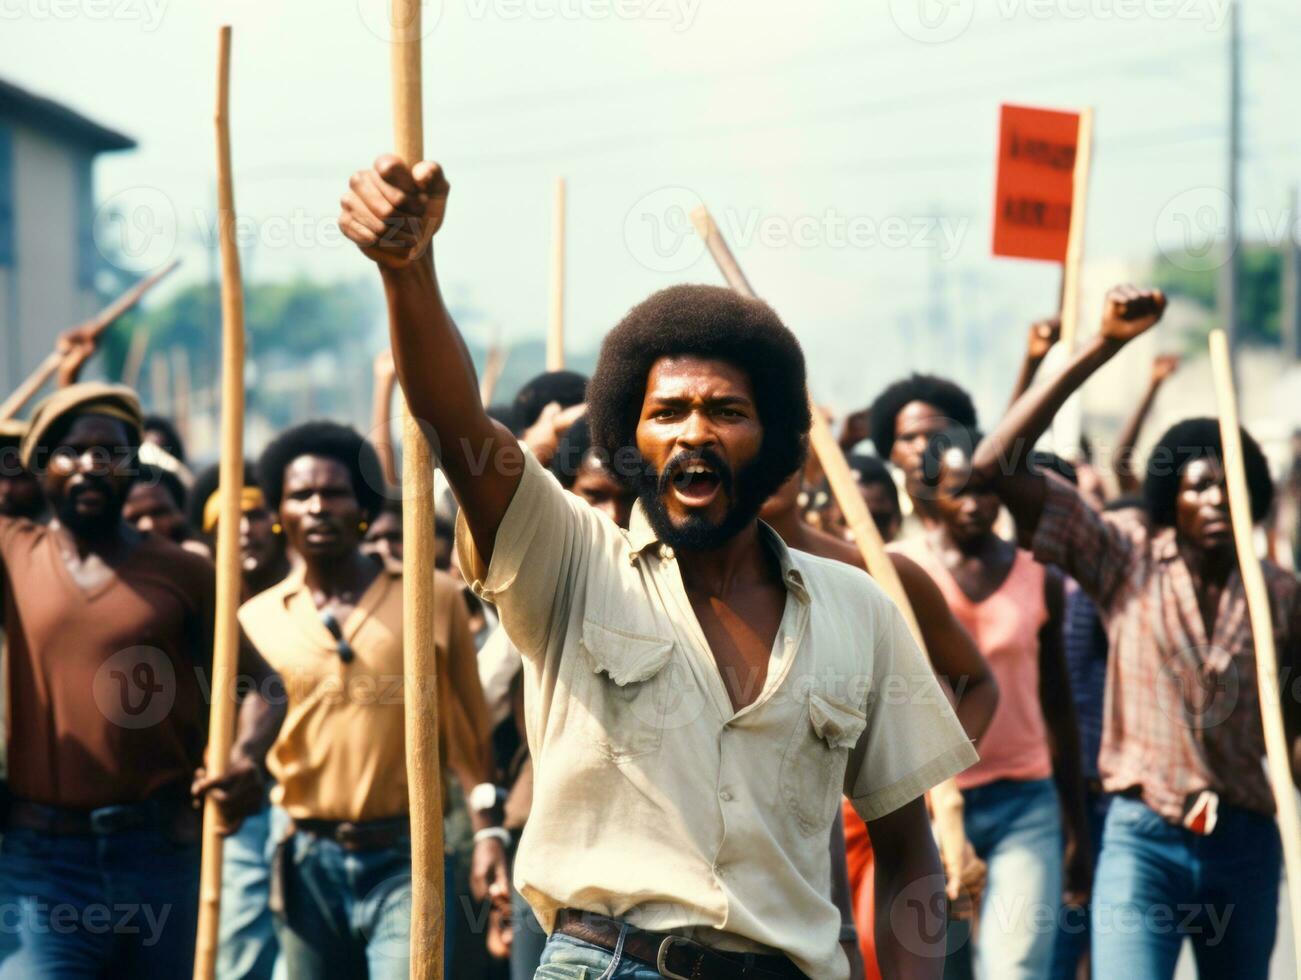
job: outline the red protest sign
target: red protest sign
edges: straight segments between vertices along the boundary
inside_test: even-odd
[[[1079,114],[1011,105],[1001,106],[999,152],[992,251],[996,255],[1065,262],[1071,219],[1074,168],[1079,132]]]

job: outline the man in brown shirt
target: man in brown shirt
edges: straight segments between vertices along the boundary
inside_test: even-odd
[[[48,526],[0,516],[0,608],[8,646],[10,784],[14,795],[0,857],[0,896],[16,918],[22,949],[4,964],[4,976],[133,975],[182,976],[191,969],[197,911],[199,857],[197,797],[211,792],[232,827],[260,800],[262,760],[281,716],[266,700],[275,676],[251,649],[244,649],[241,669],[255,691],[241,705],[238,730],[226,776],[215,780],[202,775],[214,590],[211,564],[154,535],[142,535],[122,521],[122,506],[133,479],[140,438],[140,409],[133,393],[123,387],[85,384],[62,389],[38,407],[22,444],[22,463],[39,476],[54,515]]]

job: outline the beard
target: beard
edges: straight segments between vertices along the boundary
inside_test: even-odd
[[[53,508],[56,516],[61,524],[80,538],[101,538],[120,523],[126,496],[114,493],[114,488],[106,482],[96,482],[86,487],[103,493],[106,501],[104,509],[97,514],[89,515],[79,513],[75,507],[80,488],[54,501]]]
[[[662,471],[657,472],[646,460],[637,470],[635,489],[649,521],[658,538],[676,551],[706,551],[721,547],[757,518],[763,504],[784,478],[774,481],[765,475],[764,458],[762,453],[738,472],[734,472],[722,457],[712,450],[683,452],[672,458]],[[702,513],[690,513],[682,523],[674,523],[665,504],[665,497],[674,479],[692,462],[702,462],[710,466],[718,476],[721,490],[726,494],[730,506],[717,524]]]

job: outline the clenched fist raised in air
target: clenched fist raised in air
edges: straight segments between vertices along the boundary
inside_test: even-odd
[[[425,254],[429,242],[443,224],[450,187],[440,165],[424,160],[409,168],[395,155],[383,155],[376,160],[372,169],[354,172],[349,181],[349,189],[341,198],[340,228],[368,257],[383,267],[397,269],[410,265]]]
[[[1130,285],[1122,285],[1109,290],[1105,300],[1100,334],[1111,340],[1125,342],[1130,340],[1146,331],[1161,319],[1167,303],[1164,293],[1158,289],[1143,289]]]

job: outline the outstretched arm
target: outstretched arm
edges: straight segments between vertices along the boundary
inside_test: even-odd
[[[1161,290],[1142,290],[1129,285],[1113,288],[1107,295],[1100,332],[1085,343],[1053,379],[1021,396],[991,433],[979,444],[973,458],[973,479],[982,481],[1001,497],[1013,516],[1023,543],[1032,537],[1043,508],[1044,489],[1043,476],[1027,473],[1023,463],[1062,405],[1102,366],[1128,342],[1159,321],[1167,302]]]
[[[1009,403],[1009,409],[1030,386],[1042,363],[1051,348],[1060,338],[1061,324],[1060,317],[1051,317],[1037,322],[1031,326],[1025,352]]]
[[[380,156],[372,169],[355,172],[341,201],[340,228],[379,267],[389,312],[390,336],[397,374],[412,415],[427,428],[435,452],[460,503],[482,560],[490,563],[497,531],[517,488],[523,470],[523,452],[508,430],[490,420],[481,404],[474,366],[461,336],[440,294],[430,243],[444,220],[450,188],[439,164],[423,161],[410,168],[393,155]]]
[[[1179,359],[1178,355],[1162,354],[1154,360],[1148,385],[1142,399],[1120,434],[1116,448],[1114,470],[1121,493],[1126,496],[1140,491],[1140,482],[1134,471],[1133,456],[1139,435],[1161,386],[1178,367]]]

